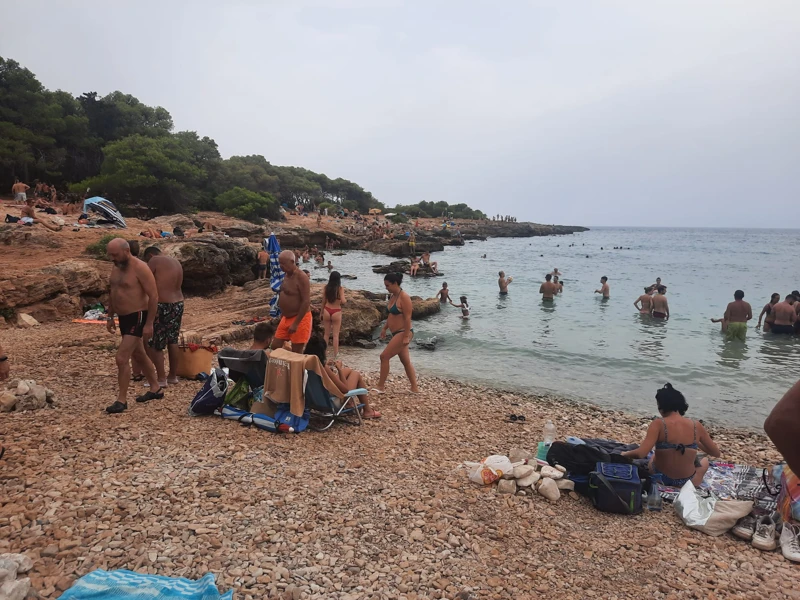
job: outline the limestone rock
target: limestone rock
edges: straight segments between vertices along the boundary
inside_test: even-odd
[[[31,582],[29,578],[25,578],[14,581],[5,581],[0,588],[0,597],[4,600],[24,600],[30,590]]]
[[[46,407],[46,396],[42,397],[30,393],[25,395],[17,397],[16,411],[37,410]]]
[[[17,313],[17,325],[25,328],[37,326],[39,325],[39,322],[30,315],[25,313]]]
[[[175,227],[179,227],[185,231],[192,229],[198,226],[190,215],[177,214],[173,215],[164,215],[148,220],[147,225],[157,230],[162,230],[171,232],[174,231]]]
[[[261,238],[265,237],[265,230],[263,225],[259,225],[245,221],[238,221],[238,220],[220,227],[223,232],[232,238],[246,238],[252,241],[257,241]]]
[[[542,467],[541,472],[542,477],[551,479],[555,480],[563,478],[564,474],[563,472],[551,466],[547,465]]]
[[[7,560],[13,562],[16,566],[16,573],[26,573],[34,567],[33,562],[26,554],[12,553],[0,554],[0,561]]]
[[[108,289],[108,282],[98,271],[91,262],[79,260],[68,260],[42,268],[40,272],[56,277],[62,278],[66,287],[65,292],[73,296],[81,294],[90,295],[100,295]]]
[[[518,487],[522,488],[534,486],[538,482],[540,478],[540,474],[534,471],[527,476],[516,480]]]
[[[353,346],[359,347],[365,349],[373,349],[377,347],[377,345],[374,341],[365,339],[357,339],[352,342]]]
[[[30,392],[31,386],[36,383],[32,380],[20,380],[16,387],[15,394],[19,396],[27,394]]]
[[[411,297],[413,309],[412,314],[412,319],[416,320],[428,317],[435,314],[439,313],[441,309],[441,304],[436,298],[422,299],[421,297],[413,296]]]
[[[537,488],[538,493],[552,502],[557,501],[560,497],[560,492],[555,481],[548,477],[543,477]]]
[[[47,398],[47,391],[45,387],[41,385],[36,384],[31,386],[29,394],[35,397],[38,402],[45,403]]]
[[[512,463],[515,463],[529,460],[534,457],[531,453],[525,450],[517,448],[512,448],[509,452],[509,458]]]
[[[18,400],[18,396],[8,391],[0,393],[0,412],[9,412],[13,411],[16,405]]]
[[[228,263],[230,258],[227,252],[213,245],[197,241],[166,244],[161,248],[163,254],[176,258],[181,264],[184,270],[183,291],[186,293],[206,296],[222,291],[230,282],[231,275]]]
[[[0,558],[0,584],[6,581],[15,581],[18,567],[14,561],[7,559]]]
[[[531,465],[521,465],[514,467],[513,472],[514,478],[519,479],[524,478],[529,476],[536,471],[535,467]],[[512,463],[517,462],[512,460]]]
[[[554,468],[566,474],[567,470],[563,465],[557,464],[555,466],[554,464]]]
[[[512,479],[508,480],[504,479],[498,480],[497,491],[500,494],[515,494],[517,490],[517,485],[516,481]]]
[[[574,481],[566,478],[563,478],[556,481],[557,486],[559,490],[573,491],[575,486]]]
[[[0,280],[0,308],[5,307],[11,308],[30,305],[53,297],[68,290],[64,278],[56,275],[44,276],[40,273],[32,273],[28,275],[10,279]]]

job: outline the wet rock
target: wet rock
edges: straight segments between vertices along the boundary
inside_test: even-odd
[[[415,340],[415,343],[418,348],[430,351],[435,351],[438,340],[437,335],[432,337],[425,340]]]
[[[413,307],[412,316],[413,321],[429,317],[440,312],[441,308],[441,303],[435,298],[425,299],[415,296],[411,297]]]

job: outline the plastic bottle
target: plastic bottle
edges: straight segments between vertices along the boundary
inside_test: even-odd
[[[653,479],[649,490],[647,494],[647,508],[651,511],[661,511],[663,502],[660,492],[658,482]]]
[[[543,439],[545,446],[550,446],[557,437],[557,430],[551,419],[547,421],[543,429]]]

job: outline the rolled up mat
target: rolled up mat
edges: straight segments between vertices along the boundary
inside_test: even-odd
[[[254,425],[260,429],[272,432],[278,432],[278,422],[274,419],[268,415],[256,414],[251,414],[251,421]]]
[[[222,409],[222,417],[228,419],[237,421],[248,425],[253,424],[254,420],[253,419],[254,415],[247,411],[226,404]]]

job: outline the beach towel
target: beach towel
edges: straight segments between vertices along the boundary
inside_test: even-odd
[[[264,395],[276,404],[288,404],[292,415],[302,418],[305,413],[305,381],[304,377],[306,369],[319,375],[323,382],[324,387],[338,398],[343,399],[343,394],[329,377],[316,356],[299,354],[283,349],[278,349],[271,352],[268,362],[264,388]]]
[[[210,572],[197,581],[181,578],[142,574],[125,570],[106,571],[96,570],[80,578],[61,596],[61,600],[233,600],[233,590],[220,594],[216,587],[214,576]]]
[[[796,474],[792,472],[788,465],[780,465],[780,476],[781,488],[777,503],[777,509],[784,521],[789,522],[800,523],[800,477]]]

